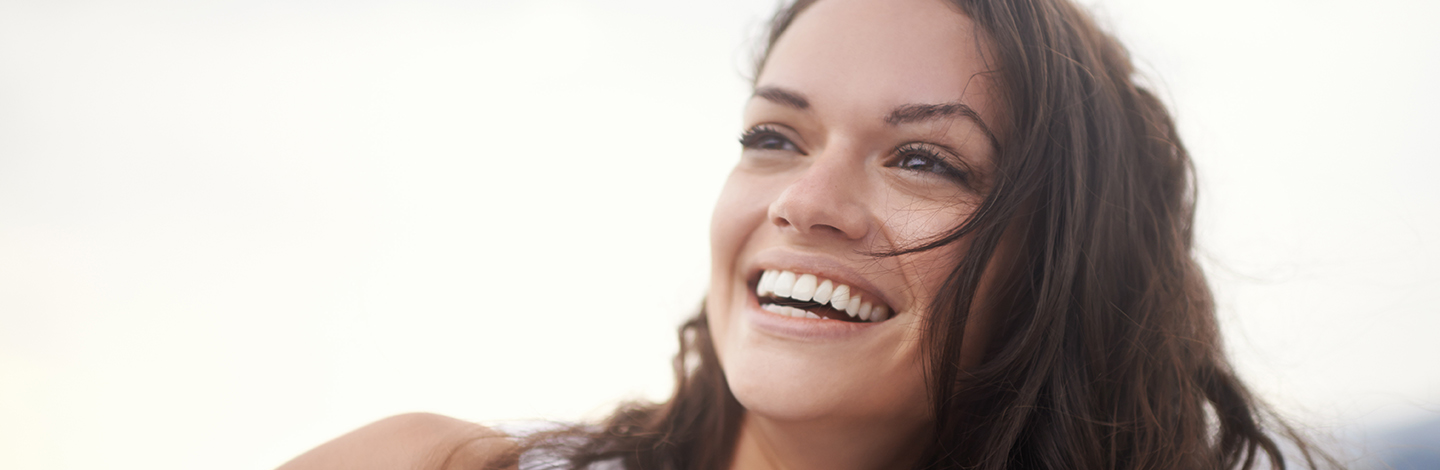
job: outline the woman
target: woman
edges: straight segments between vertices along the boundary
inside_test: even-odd
[[[545,466],[646,469],[1119,468],[1252,468],[1261,460],[1286,465],[1257,405],[1230,371],[1219,346],[1210,292],[1191,255],[1193,199],[1191,164],[1166,111],[1152,94],[1131,82],[1133,70],[1123,49],[1066,0],[801,0],[777,13],[744,115],[743,151],[713,214],[711,286],[703,312],[682,326],[676,393],[666,404],[625,406],[599,427],[578,427],[512,440],[497,432],[434,415],[405,415],[376,423],[300,456],[285,468],[493,468]],[[1314,467],[1311,450],[1297,439],[1299,454]]]

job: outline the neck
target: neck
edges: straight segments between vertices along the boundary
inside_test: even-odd
[[[825,420],[811,421],[785,421],[766,418],[747,411],[744,416],[730,468],[734,470],[862,470],[901,469],[913,467],[924,450],[931,431],[928,426],[901,428],[884,423],[830,422]]]

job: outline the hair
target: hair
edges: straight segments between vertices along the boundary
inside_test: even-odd
[[[942,247],[963,238],[971,241],[938,293],[923,328],[927,389],[934,420],[933,438],[915,469],[1251,469],[1268,461],[1271,468],[1289,468],[1277,439],[1283,438],[1308,468],[1340,465],[1266,410],[1236,377],[1221,349],[1212,295],[1192,254],[1195,195],[1194,169],[1167,110],[1152,92],[1137,84],[1128,52],[1068,0],[947,0],[977,24],[996,91],[1006,105],[1005,137],[991,189],[972,217],[961,226],[921,245],[882,255],[894,255]],[[625,404],[598,427],[579,427],[542,436],[526,445],[563,447],[576,469],[601,460],[620,458],[628,469],[727,469],[744,411],[729,390],[702,311],[680,327],[680,351],[673,361],[677,387],[668,402]],[[999,311],[984,358],[977,367],[958,367],[963,333],[983,272],[993,263],[999,276],[988,281],[984,308]],[[756,75],[783,32],[816,0],[799,0],[782,7],[774,16]],[[1004,241],[1004,256],[993,256]]]

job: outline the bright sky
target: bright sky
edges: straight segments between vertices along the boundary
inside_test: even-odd
[[[478,421],[597,417],[620,399],[666,397],[675,326],[698,306],[706,281],[709,208],[733,159],[751,45],[772,1],[374,1],[38,2],[0,0],[0,469],[265,469],[344,431],[389,414],[423,409]],[[1177,115],[1202,177],[1200,241],[1236,365],[1262,396],[1307,424],[1348,434],[1440,415],[1440,270],[1440,193],[1429,179],[1440,171],[1433,139],[1440,124],[1440,3],[1419,1],[1354,4],[1295,0],[1186,2],[1094,1],[1099,17],[1120,35]]]

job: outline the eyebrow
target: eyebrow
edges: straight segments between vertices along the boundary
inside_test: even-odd
[[[885,123],[895,126],[912,123],[961,117],[969,119],[983,132],[993,147],[998,151],[1000,147],[998,139],[991,129],[974,109],[963,103],[957,101],[940,104],[907,104],[896,107],[883,119]],[[777,104],[803,111],[810,109],[810,102],[801,93],[778,87],[767,86],[756,88],[752,96],[762,98]]]
[[[798,110],[807,110],[810,106],[808,100],[800,93],[775,87],[758,87],[754,92],[752,96],[766,99],[774,103],[794,108]]]
[[[999,141],[990,128],[973,108],[963,103],[956,102],[939,104],[910,104],[899,106],[884,118],[885,123],[896,125],[942,119],[949,119],[959,117],[969,118],[984,134],[997,151],[1000,147]]]

